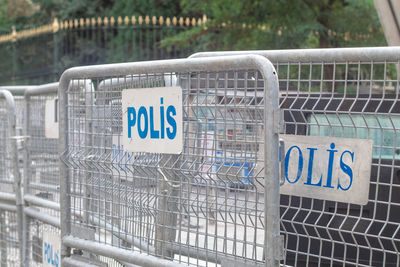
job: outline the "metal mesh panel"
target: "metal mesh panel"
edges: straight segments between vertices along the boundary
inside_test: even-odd
[[[60,229],[46,224],[39,220],[30,218],[29,223],[28,243],[27,245],[30,249],[27,257],[30,266],[43,266],[43,257],[44,251],[43,253],[44,248],[43,241],[44,243],[43,236],[44,233],[54,233],[60,236]],[[53,252],[52,259],[56,262],[60,262],[60,255],[57,255],[58,258],[56,258],[56,252]],[[43,212],[42,210],[37,212]]]
[[[20,244],[18,241],[18,232],[17,217],[15,212],[8,211],[4,210],[0,210],[0,257],[2,266],[20,266],[20,262],[19,251]]]
[[[1,145],[0,154],[0,182],[2,185],[2,192],[13,193],[13,186],[12,188],[13,180],[13,170],[12,165],[11,144],[9,140],[10,135],[9,132],[9,120],[8,109],[6,101],[2,98],[0,98],[0,129],[1,133],[0,138],[0,147]]]
[[[58,138],[48,138],[45,134],[45,121],[46,103],[55,99],[57,95],[42,95],[38,96],[31,96],[29,102],[29,137],[28,146],[30,161],[30,179],[27,193],[55,202],[59,202],[59,183],[58,160]]]
[[[286,264],[297,266],[400,266],[400,230],[399,226],[400,216],[400,163],[399,144],[400,118],[398,61],[364,61],[309,62],[305,59],[297,63],[275,63],[280,80],[280,107],[285,111],[285,130],[286,134],[372,139],[374,143],[372,169],[370,182],[369,203],[364,206],[290,196],[281,195],[281,231],[285,236]]]
[[[46,200],[59,203],[59,187],[58,138],[49,138],[46,134],[45,126],[46,112],[51,112],[45,108],[48,103],[52,104],[57,97],[57,94],[48,94],[46,95],[35,95],[28,98],[29,103],[27,112],[29,121],[28,132],[29,138],[27,143],[27,147],[29,158],[28,170],[29,174],[29,178],[25,187],[25,194],[29,194]],[[28,247],[26,258],[31,266],[42,266],[43,260],[43,232],[51,232],[60,236],[60,229],[49,225],[37,219],[29,218],[27,229],[29,229],[27,245]],[[35,207],[38,213],[47,214],[56,218],[60,218],[60,212],[53,209],[41,207]]]
[[[15,201],[4,202],[2,201],[0,209],[0,256],[1,266],[18,266],[20,262],[19,249],[17,219],[16,212],[12,210],[15,209]],[[9,106],[4,98],[0,98],[0,184],[2,193],[14,194],[13,184],[14,180],[14,163],[12,159],[13,153],[11,143],[9,113]]]
[[[202,266],[212,266],[230,259],[245,259],[254,264],[263,261],[264,233],[264,203],[263,172],[264,160],[262,156],[263,138],[264,83],[258,71],[245,70],[233,72],[208,72],[144,74],[138,76],[120,77],[103,77],[94,81],[96,91],[87,91],[68,90],[68,136],[69,140],[67,162],[70,171],[71,205],[73,217],[71,223],[72,233],[78,229],[91,229],[95,225],[93,241],[129,250],[135,250],[191,265]],[[121,89],[174,86],[176,81],[183,89],[184,152],[178,156],[144,153],[126,153],[122,146],[122,120]],[[100,83],[106,78],[114,78],[106,89],[101,89]]]

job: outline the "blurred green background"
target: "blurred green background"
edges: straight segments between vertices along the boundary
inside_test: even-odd
[[[0,84],[37,84],[56,81],[65,69],[72,66],[184,57],[200,51],[270,49],[378,46],[387,46],[373,0],[300,0],[296,1],[282,0],[255,0],[251,1],[229,0],[95,0],[0,0]],[[1,36],[12,36],[25,30],[33,29],[48,24],[48,31],[1,41]],[[56,18],[58,25],[54,25]]]

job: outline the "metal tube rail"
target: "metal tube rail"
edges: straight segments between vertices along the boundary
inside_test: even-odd
[[[62,240],[64,245],[103,255],[104,256],[112,258],[118,258],[129,263],[130,263],[145,267],[174,267],[185,266],[187,265],[182,265],[166,260],[134,251],[129,251],[111,246],[106,244],[102,244],[91,241],[78,238],[71,236],[65,236]]]
[[[333,62],[352,61],[356,62],[361,61],[384,61],[389,58],[392,60],[400,60],[400,47],[377,47],[355,48],[340,48],[318,49],[298,49],[276,50],[231,51],[213,52],[201,52],[193,54],[189,58],[211,57],[220,56],[228,56],[254,54],[266,57],[273,63],[280,62],[291,63],[304,62],[305,58],[309,62]]]
[[[59,218],[54,217],[41,212],[31,207],[25,207],[24,209],[24,213],[29,216],[29,217],[34,218],[46,223],[55,227],[60,228],[60,222]]]
[[[16,195],[11,193],[0,192],[0,200],[5,201],[15,202],[16,200]]]
[[[37,87],[35,86],[0,86],[0,90],[6,90],[10,92],[11,94],[16,95],[23,96],[25,94],[26,90],[31,89]]]
[[[16,212],[17,211],[17,207],[14,205],[4,203],[0,203],[0,210],[5,210],[13,212]]]
[[[53,201],[51,201],[38,197],[37,197],[33,195],[27,194],[23,196],[26,203],[27,202],[32,205],[47,208],[52,209],[58,211],[60,210],[60,204]]]

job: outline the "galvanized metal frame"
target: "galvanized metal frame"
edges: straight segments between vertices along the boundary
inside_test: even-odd
[[[23,266],[22,257],[24,253],[23,244],[23,202],[21,188],[22,186],[20,172],[18,164],[17,142],[16,129],[16,118],[14,97],[9,91],[5,90],[0,90],[0,97],[4,98],[7,104],[8,112],[8,129],[11,146],[12,159],[13,165],[13,173],[14,179],[13,183],[14,189],[14,194],[2,194],[3,196],[2,200],[6,202],[1,204],[1,209],[8,210],[17,213],[17,224],[18,240],[20,245],[19,250],[19,258],[20,266]],[[2,265],[7,263],[7,255],[6,251],[2,247],[1,260]],[[1,223],[3,224],[6,222],[2,221]]]
[[[24,212],[26,220],[24,221],[25,233],[29,234],[29,218],[33,218],[46,224],[60,229],[60,218],[44,213],[39,213],[35,207],[40,207],[60,212],[60,205],[58,200],[56,201],[47,200],[29,193],[31,177],[31,166],[30,151],[28,148],[29,137],[31,136],[31,125],[32,115],[30,111],[31,101],[31,97],[40,96],[52,96],[57,97],[58,90],[59,86],[58,82],[28,88],[25,92],[24,96],[25,100],[25,117],[24,134],[27,138],[26,147],[24,151],[24,169],[25,173],[24,178],[24,197],[25,205]],[[30,262],[29,261],[30,245],[29,247],[26,241],[24,263],[25,261],[25,266],[29,266]],[[87,88],[91,88],[91,82],[88,80],[81,85]],[[29,237],[26,234],[26,239]]]
[[[59,227],[59,218],[57,218],[48,214],[39,212],[35,207],[42,207],[48,209],[59,210],[59,205],[58,203],[40,198],[29,193],[30,184],[32,179],[30,150],[29,148],[31,132],[32,115],[30,111],[31,103],[31,96],[52,95],[57,95],[58,87],[58,83],[51,83],[28,88],[24,93],[24,132],[24,136],[26,137],[24,153],[24,201],[25,205],[24,212],[24,232],[25,239],[24,246],[25,252],[23,261],[25,266],[30,266],[30,256],[31,251],[28,242],[30,234],[30,223],[31,219],[35,219],[44,223],[55,227]]]
[[[108,257],[118,257],[122,260],[135,264],[140,264],[146,266],[172,266],[171,262],[146,255],[129,253],[122,249],[116,248],[107,248],[96,243],[71,236],[71,208],[68,167],[65,160],[68,153],[68,96],[67,91],[71,80],[92,78],[106,76],[120,76],[147,73],[166,73],[192,71],[210,71],[256,69],[260,71],[264,80],[264,97],[265,101],[264,114],[265,128],[264,145],[268,144],[268,149],[264,149],[265,166],[264,170],[265,184],[265,241],[264,250],[266,266],[278,266],[280,261],[279,242],[280,238],[279,233],[279,167],[276,155],[278,155],[278,134],[279,130],[278,111],[278,81],[275,69],[269,61],[263,57],[254,55],[222,57],[195,59],[184,59],[103,65],[71,68],[64,72],[60,79],[59,99],[60,103],[60,137],[59,150],[61,157],[60,167],[61,185],[61,197],[60,201],[61,211],[62,259],[67,259],[71,254],[70,248],[74,247],[101,254]]]
[[[277,68],[278,72],[280,66],[286,71],[287,77],[281,77],[280,82],[286,83],[286,90],[284,87],[280,93],[282,103],[290,99],[309,100],[316,99],[317,101],[324,100],[332,104],[339,99],[343,103],[346,96],[350,95],[351,101],[354,101],[351,108],[355,107],[356,100],[371,102],[375,101],[380,103],[375,109],[385,107],[385,95],[389,93],[386,88],[386,68],[387,64],[396,65],[397,71],[397,81],[393,79],[389,81],[394,83],[394,91],[388,101],[395,101],[393,102],[388,102],[390,114],[395,108],[395,103],[399,100],[400,84],[400,47],[374,47],[370,48],[342,48],[320,49],[271,50],[247,51],[207,52],[193,54],[190,58],[210,57],[221,56],[235,56],[250,54],[255,54],[263,56],[271,60]],[[328,92],[322,90],[322,82],[334,84],[335,80],[335,67],[340,64],[346,68],[346,76],[350,64],[358,66],[358,70],[355,71],[359,77],[352,78],[352,82],[362,83],[360,81],[367,82],[370,86],[370,90],[366,97],[360,97],[360,92],[350,93],[346,89],[346,84],[343,98],[335,93],[334,87],[328,88]],[[308,261],[312,258],[317,258],[316,266],[320,266],[324,264],[352,264],[364,266],[362,261],[357,258],[360,249],[365,250],[370,250],[370,257],[368,265],[378,263],[373,261],[373,253],[380,248],[383,252],[385,247],[381,240],[376,240],[373,242],[379,242],[381,246],[375,247],[370,245],[371,241],[367,241],[367,245],[360,245],[354,261],[348,261],[346,255],[350,249],[346,252],[347,246],[344,251],[344,257],[341,259],[327,258],[321,254],[321,248],[319,254],[304,253],[305,249],[301,249],[300,256],[294,250],[296,256],[294,264],[303,264],[296,261],[301,257],[305,258],[306,264],[312,264]],[[374,231],[372,225],[374,220],[387,226],[396,222],[390,221],[387,214],[386,221],[375,219],[377,215],[377,205],[381,202],[378,198],[378,185],[383,182],[378,180],[382,179],[379,174],[381,167],[381,159],[379,155],[379,163],[372,163],[379,168],[375,183],[371,181],[372,184],[376,184],[375,195],[371,202],[375,205],[373,217],[370,222],[367,230]],[[382,169],[390,167],[393,170],[388,179],[391,180],[389,194],[389,202],[385,203],[394,209],[399,208],[398,197],[396,202],[391,202],[392,188],[398,188],[398,184],[395,183],[395,171],[399,164],[393,161],[388,165],[382,164]],[[283,212],[282,217],[287,216],[289,212],[286,208],[292,203],[294,212],[296,216],[307,211],[310,216],[312,210],[302,207],[303,198],[301,198],[294,203],[292,198],[289,198],[289,203],[281,205]],[[319,112],[326,115],[328,112],[336,114],[345,112],[337,110],[330,111],[327,107],[314,111],[315,106],[306,106],[305,101],[301,107],[294,107],[295,112],[302,112],[303,107],[313,114]],[[322,68],[322,72],[320,78],[312,78],[311,69],[309,76],[301,75],[300,71],[302,66],[311,68],[316,64]],[[310,236],[306,228],[311,226],[309,223],[303,222],[304,235],[300,230],[296,230],[293,222],[291,225],[292,229],[287,231],[294,231],[292,234],[306,238]],[[373,78],[375,64],[379,64],[384,67],[384,78]],[[383,92],[374,97],[372,94],[372,82],[381,83]],[[384,131],[384,129],[391,129],[394,131],[398,131],[399,126],[393,124],[392,117],[398,114],[398,109],[394,115],[388,114],[392,124],[389,128],[380,125],[377,129]],[[370,68],[367,78],[360,77],[360,64],[367,64]],[[350,230],[343,230],[343,234],[339,233],[344,243],[344,234],[351,234],[355,243],[355,234],[360,234],[355,231],[354,227]],[[333,69],[332,77],[324,78],[323,68],[330,65]],[[350,204],[347,204],[347,217],[358,219],[357,223],[363,219],[362,208],[359,216],[349,215]],[[345,216],[338,212],[339,203],[335,203],[334,212],[327,214],[332,216],[331,222],[333,223],[334,216]],[[311,90],[311,82],[321,82],[321,88],[317,93]],[[396,241],[392,240],[393,250],[389,253],[398,255],[399,247],[396,243],[399,238],[395,238]],[[289,68],[293,66],[299,72],[292,74],[296,77],[289,76]],[[386,237],[383,233],[385,230],[383,226],[379,233],[378,237],[385,241]],[[371,111],[367,111],[365,104],[363,111],[351,112],[357,114],[374,113]],[[300,91],[300,83],[305,83],[309,84],[304,91]],[[297,90],[289,89],[289,82],[296,83]],[[394,264],[385,261],[386,254],[385,253],[380,264]],[[324,238],[318,235],[321,242],[330,242],[329,238]],[[347,84],[347,75],[344,80],[342,77],[339,82]],[[399,227],[391,237],[398,236]],[[367,239],[375,235],[365,234],[364,238]],[[297,121],[287,123],[296,126],[297,133]],[[327,226],[326,231],[338,229]],[[300,252],[301,244],[297,243],[296,248]],[[291,106],[284,108],[291,113]],[[308,251],[310,251],[310,241],[308,241]],[[400,259],[397,255],[397,266],[399,263]],[[299,122],[299,126],[307,122]],[[344,122],[340,122],[342,129]],[[329,125],[323,127],[331,127],[329,120]],[[356,241],[354,246],[359,246]],[[323,205],[327,206],[324,200]],[[399,176],[399,172],[397,172],[397,177]],[[313,204],[317,203],[311,200]],[[347,114],[351,117],[351,113]],[[307,203],[305,199],[303,203]],[[343,219],[342,225],[345,223]],[[396,148],[396,143],[393,147]],[[330,239],[333,236],[329,235]],[[355,125],[353,120],[352,124]]]
[[[211,57],[220,56],[235,56],[250,54],[254,54],[264,56],[274,63],[282,62],[289,63],[299,63],[304,62],[308,63],[317,62],[323,62],[330,63],[328,62],[363,61],[382,61],[390,59],[396,60],[397,56],[399,55],[400,47],[367,47],[363,48],[333,48],[311,49],[298,49],[276,50],[260,50],[238,51],[207,52],[201,52],[193,54],[189,58]]]

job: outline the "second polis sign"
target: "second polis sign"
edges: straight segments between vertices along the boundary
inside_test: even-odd
[[[283,160],[285,164],[284,173],[285,179],[285,183],[281,188],[281,193],[283,194],[307,197],[363,205],[367,204],[369,191],[372,156],[372,140],[309,136],[287,135],[279,135],[285,141],[285,152]]]
[[[132,152],[166,153],[171,154],[180,154],[183,148],[182,121],[182,88],[178,87],[157,87],[153,88],[128,89],[122,91],[123,146],[125,151]]]

